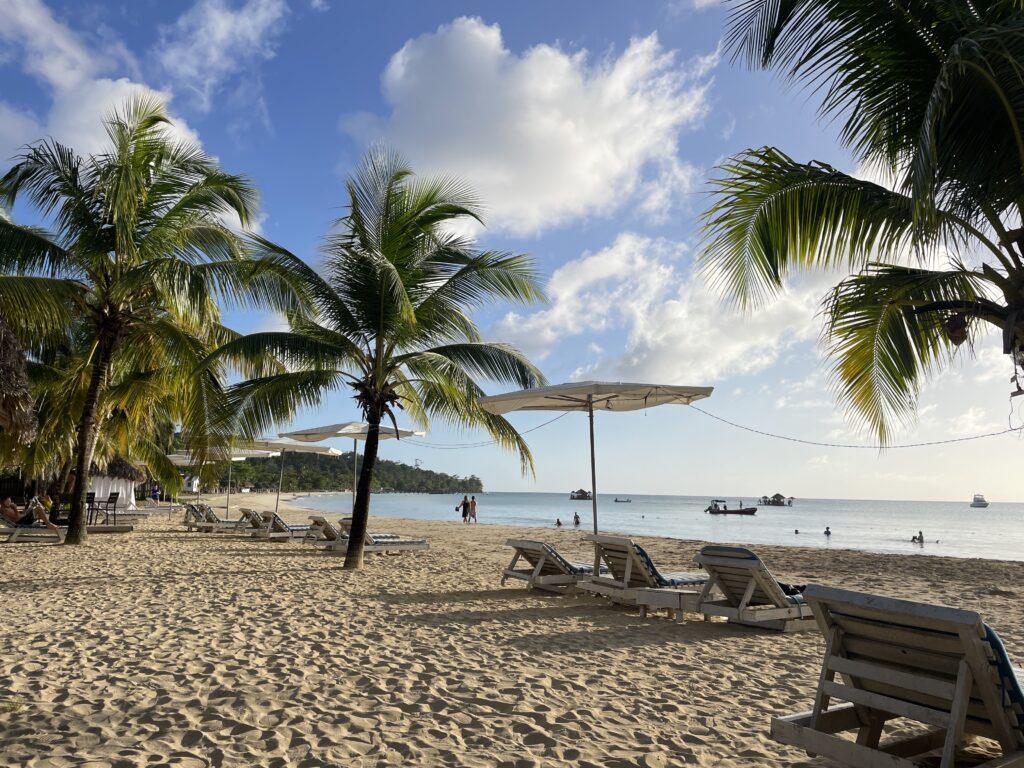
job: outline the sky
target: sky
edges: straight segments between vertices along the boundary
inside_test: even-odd
[[[178,132],[200,143],[227,171],[248,175],[261,190],[258,231],[316,265],[323,238],[346,206],[344,183],[369,145],[382,143],[401,151],[418,174],[449,173],[463,178],[486,202],[486,227],[476,232],[482,247],[532,254],[543,274],[549,304],[538,307],[487,306],[473,316],[488,339],[514,343],[530,355],[552,383],[590,379],[713,386],[716,391],[698,406],[710,414],[760,431],[818,442],[866,445],[872,442],[834,399],[828,361],[818,343],[820,301],[835,276],[809,275],[793,279],[777,301],[750,315],[739,315],[695,272],[707,179],[718,162],[748,147],[774,145],[799,160],[822,160],[850,173],[858,171],[831,125],[819,120],[814,99],[767,73],[747,70],[721,49],[727,9],[715,0],[622,3],[611,0],[522,0],[516,3],[314,0],[126,0],[122,2],[0,0],[0,171],[27,143],[51,136],[85,154],[104,149],[102,116],[137,93],[156,93],[166,102]],[[982,491],[992,501],[1022,500],[1019,467],[1024,448],[1016,435],[921,448],[849,449],[793,443],[739,430],[692,408],[666,405],[648,412],[597,415],[598,490],[602,492],[750,496],[780,492],[798,497],[960,500]],[[380,455],[440,471],[481,477],[487,490],[562,491],[589,485],[588,429],[585,415],[513,414],[510,418],[527,436],[535,458],[536,476],[521,476],[517,456],[482,444],[486,434],[436,426],[421,440],[383,443]],[[1022,425],[1021,398],[1009,399],[1011,364],[990,336],[972,352],[964,350],[922,389],[917,421],[900,432],[895,443],[944,441]],[[339,392],[281,430],[361,418],[350,396]],[[226,322],[240,332],[279,328],[281,320],[265,312],[231,312]],[[14,219],[34,223],[36,213],[19,203]]]

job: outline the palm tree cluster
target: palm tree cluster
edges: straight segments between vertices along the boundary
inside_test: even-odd
[[[326,390],[349,387],[372,426],[358,496],[356,526],[365,531],[378,425],[401,407],[420,425],[432,414],[452,424],[485,427],[500,444],[519,450],[525,467],[530,461],[527,446],[507,422],[484,413],[475,405],[481,377],[530,387],[542,377],[514,348],[482,342],[467,312],[492,299],[532,302],[541,297],[532,263],[524,256],[475,251],[471,242],[445,229],[458,217],[480,217],[469,194],[452,180],[417,180],[395,155],[375,150],[350,185],[350,211],[326,242],[323,276],[298,257],[248,230],[257,204],[256,190],[245,177],[225,173],[196,145],[175,137],[162,104],[138,98],[105,120],[110,149],[87,158],[50,139],[28,147],[0,182],[0,302],[6,324],[25,351],[37,432],[33,439],[6,426],[0,434],[4,466],[18,465],[28,477],[49,478],[58,489],[74,466],[78,480],[71,506],[69,544],[85,540],[84,503],[90,466],[123,457],[144,465],[167,489],[179,486],[181,477],[165,456],[175,444],[185,444],[198,465],[223,455],[231,445],[292,417],[300,406],[318,403]],[[289,332],[242,336],[221,323],[222,308],[240,305],[282,313],[289,321]],[[52,230],[15,224],[8,214],[19,197],[28,198]],[[361,565],[363,536],[355,531],[347,565]]]
[[[842,270],[851,273],[826,296],[824,340],[833,360],[838,396],[883,443],[891,439],[893,422],[912,420],[920,384],[966,343],[970,350],[985,328],[999,332],[1014,375],[1024,362],[1024,4],[1013,0],[736,0],[731,7],[726,44],[734,56],[751,66],[775,70],[821,97],[821,115],[839,121],[841,141],[859,165],[892,182],[875,183],[820,162],[796,160],[774,147],[749,148],[725,161],[713,183],[712,202],[705,215],[707,244],[702,257],[707,274],[742,308],[753,308],[780,293],[789,274],[802,269]]]

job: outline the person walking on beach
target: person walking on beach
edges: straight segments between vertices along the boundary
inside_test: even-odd
[[[477,502],[474,494],[469,501],[469,517],[473,523],[477,523]]]
[[[470,507],[468,496],[464,495],[463,500],[456,507],[456,511],[461,510],[463,524],[468,523]]]

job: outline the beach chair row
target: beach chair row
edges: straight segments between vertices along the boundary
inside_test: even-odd
[[[625,537],[605,535],[587,537],[594,544],[600,572],[594,574],[593,565],[568,561],[547,543],[516,539],[505,542],[515,550],[512,560],[502,575],[502,585],[509,579],[525,580],[531,588],[553,591],[582,591],[603,596],[616,603],[637,606],[644,617],[651,610],[664,609],[680,622],[686,613],[720,616],[737,623],[784,631],[794,631],[813,628],[810,610],[800,597],[799,589],[778,583],[763,562],[752,551],[738,547],[706,546],[694,560],[705,572],[662,572],[642,546]]]
[[[856,768],[918,768],[923,764],[955,768],[974,737],[988,738],[1001,754],[975,752],[968,763],[979,768],[1024,768],[1024,675],[1012,665],[997,633],[975,612],[814,585],[801,588],[779,583],[756,554],[742,547],[705,546],[695,558],[707,575],[661,573],[641,546],[624,537],[590,536],[603,565],[596,575],[591,564],[571,563],[546,543],[515,539],[507,542],[516,552],[501,578],[525,580],[531,588],[559,591],[583,590],[640,607],[642,615],[651,608],[666,608],[681,618],[683,611],[725,617],[731,622],[780,630],[819,629],[825,639],[825,651],[812,710],[771,718],[770,735],[775,740]],[[884,733],[895,722],[895,735]],[[699,590],[692,582],[704,578]]]
[[[270,541],[289,541],[294,539],[321,546],[328,554],[343,554],[347,551],[351,518],[343,518],[336,524],[319,515],[310,516],[310,524],[289,524],[277,513],[272,511],[258,512],[248,508],[240,508],[240,518],[232,520],[220,519],[210,506],[202,504],[187,504],[185,512],[185,525],[190,530],[211,533],[235,533]],[[368,533],[365,538],[364,554],[383,554],[426,550],[430,544],[424,539],[412,539],[389,533]]]

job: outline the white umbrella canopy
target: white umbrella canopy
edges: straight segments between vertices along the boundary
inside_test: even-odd
[[[593,410],[622,411],[639,410],[665,404],[686,404],[711,396],[714,387],[706,387],[587,381],[540,387],[480,398],[479,402],[486,411],[499,415],[515,411],[589,411]]]
[[[711,395],[713,387],[587,381],[540,387],[480,398],[478,402],[484,410],[499,415],[517,411],[582,411],[588,413],[590,425],[590,456],[591,460],[593,532],[598,535],[598,508],[596,482],[596,467],[594,443],[594,410],[634,411],[666,404],[688,404]],[[595,574],[598,565],[595,561]]]
[[[370,426],[365,422],[346,422],[341,423],[303,429],[289,432],[279,433],[280,437],[303,442],[317,442],[334,438],[350,438],[354,440],[365,440]],[[422,436],[426,433],[400,428],[396,431],[394,427],[382,424],[379,427],[379,439],[402,438],[416,436]]]
[[[354,508],[357,479],[357,440],[366,440],[369,428],[368,422],[346,422],[303,429],[289,432],[279,433],[280,437],[308,443],[321,441],[336,438],[353,438],[353,477],[352,502]],[[405,438],[416,436],[425,436],[424,432],[400,428],[396,429],[392,426],[380,424],[378,438],[380,440]]]

